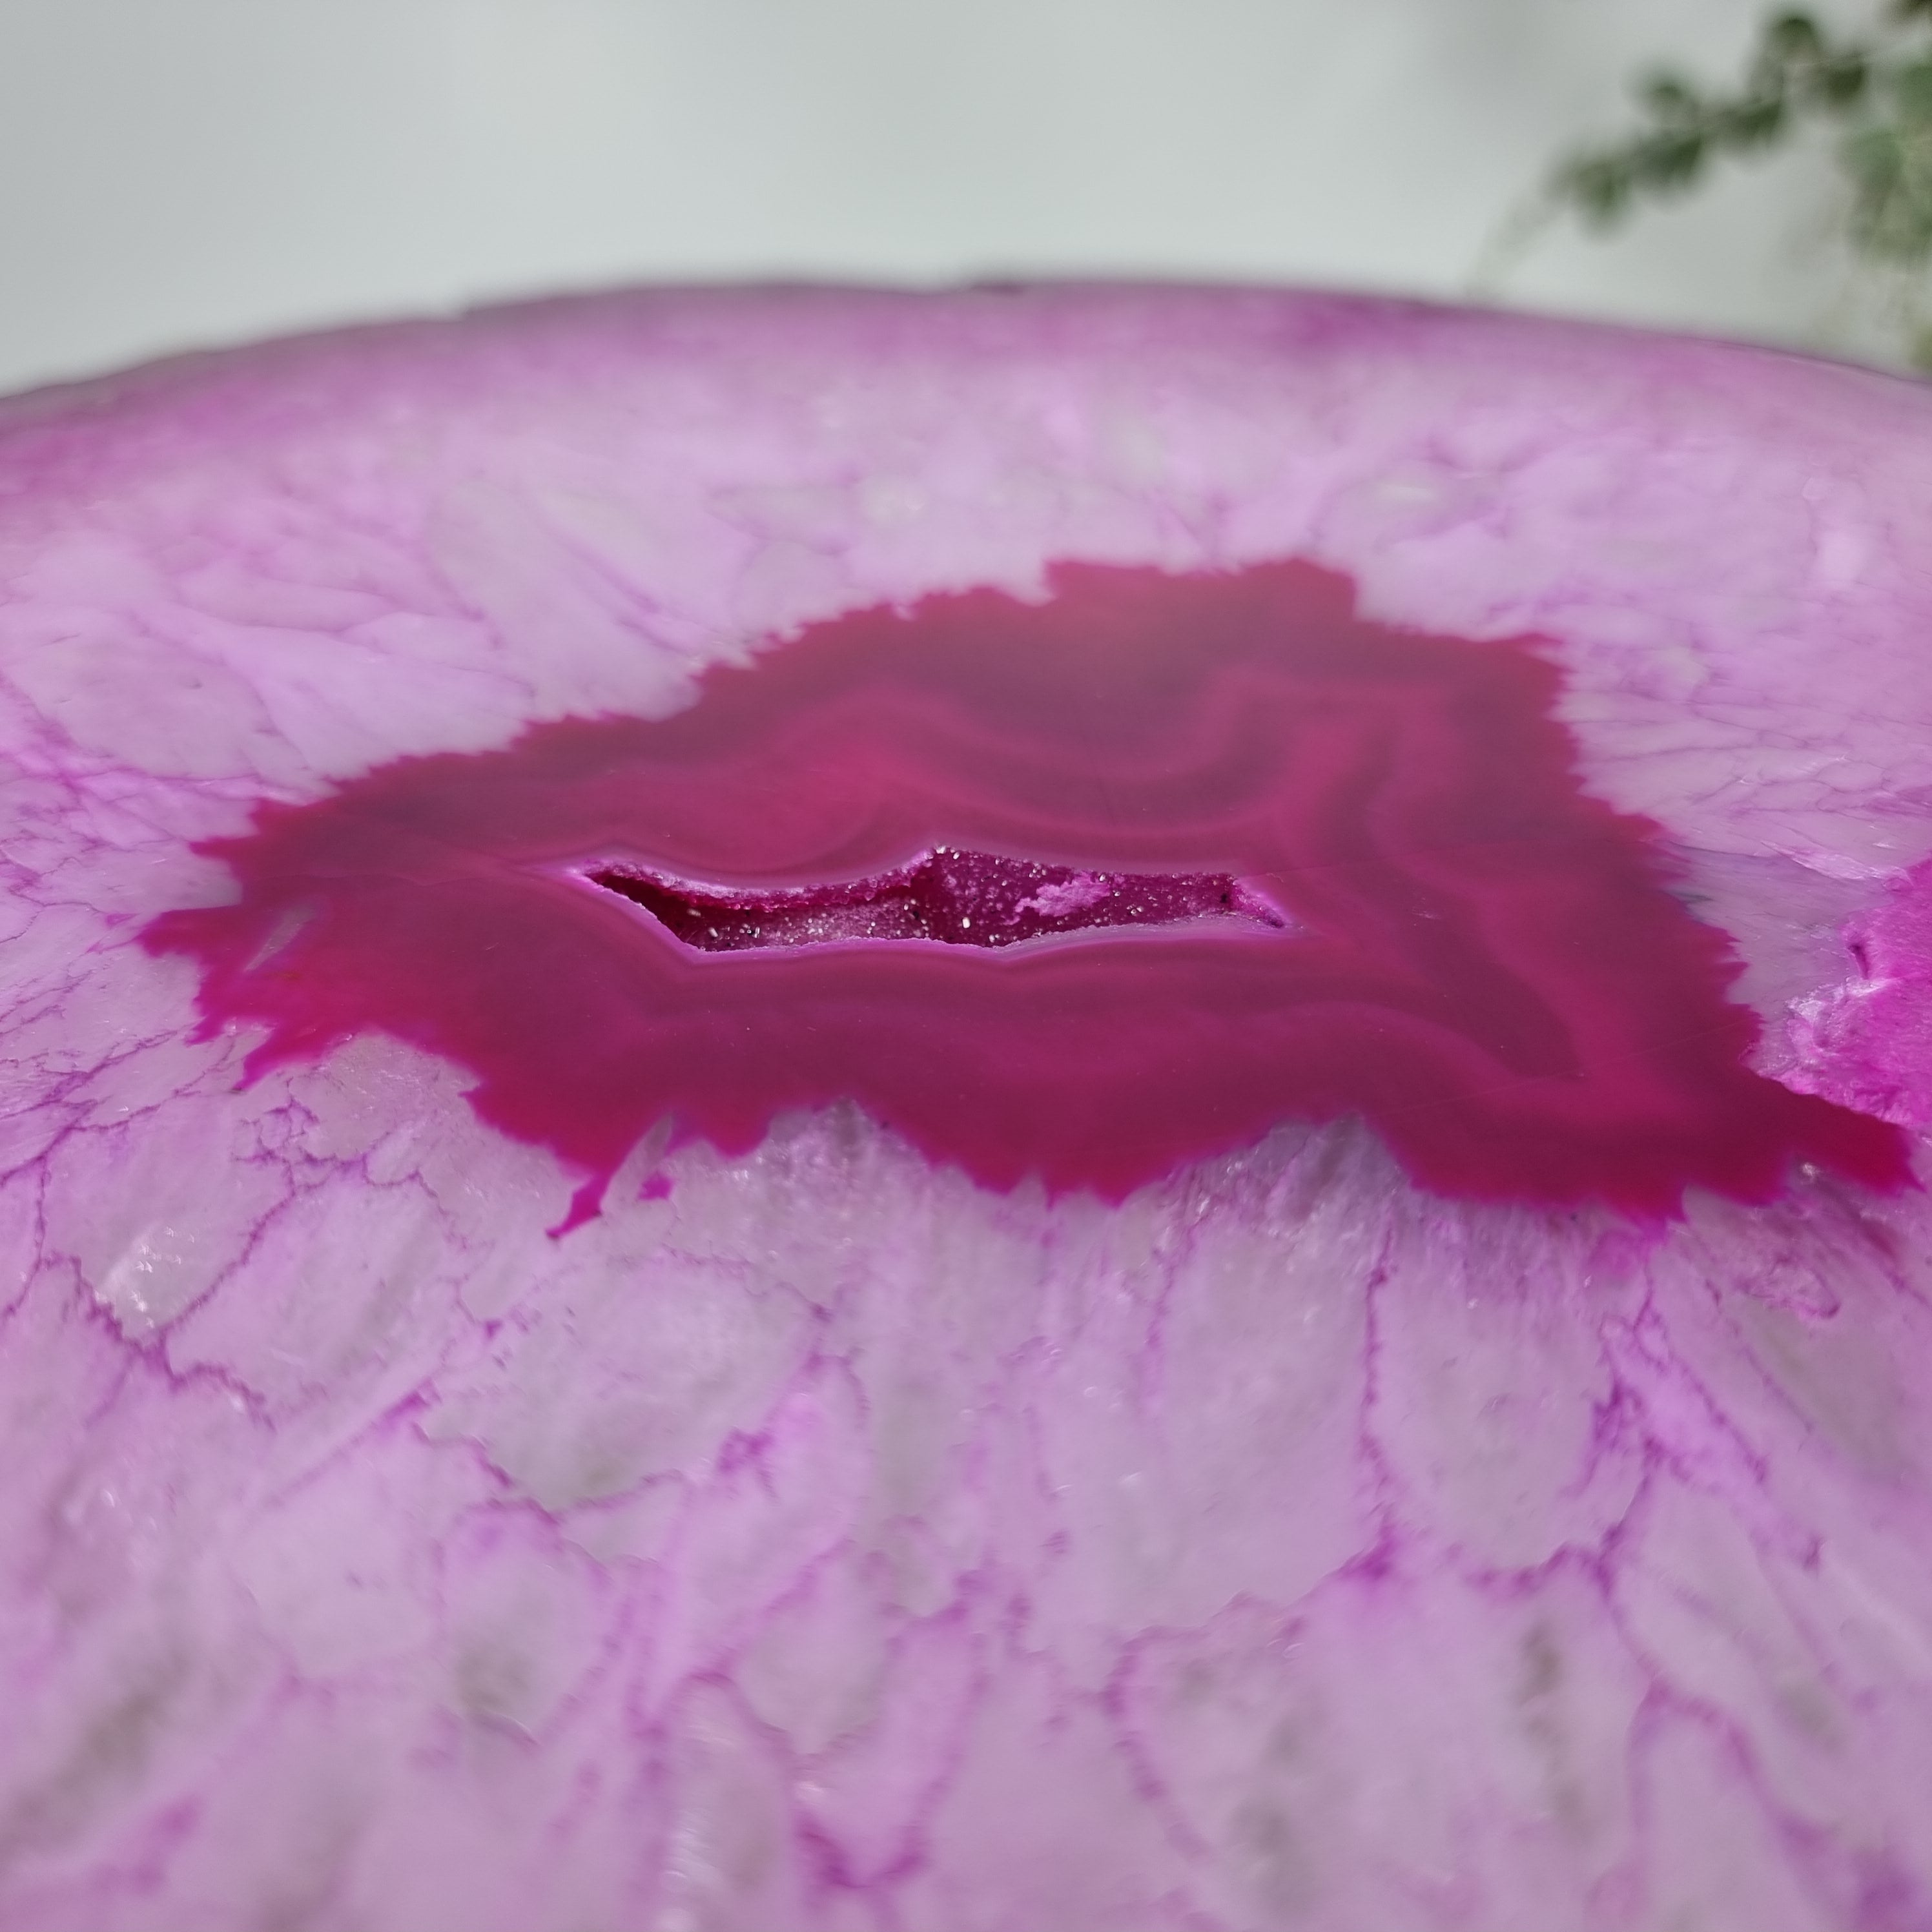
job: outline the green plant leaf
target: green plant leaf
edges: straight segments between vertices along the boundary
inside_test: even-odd
[[[1788,105],[1781,93],[1748,98],[1719,110],[1712,117],[1712,137],[1721,146],[1740,152],[1763,147],[1775,141],[1785,130]]]
[[[1859,130],[1847,137],[1840,148],[1841,161],[1862,190],[1874,193],[1888,192],[1899,174],[1902,164],[1901,146],[1895,129],[1880,125]]]
[[[1667,70],[1660,70],[1640,79],[1635,90],[1639,100],[1658,119],[1668,122],[1681,122],[1696,118],[1704,112],[1704,105],[1696,91],[1682,76]]]
[[[1691,185],[1701,169],[1708,150],[1708,140],[1702,132],[1688,130],[1659,134],[1642,144],[1631,156],[1635,181],[1642,186],[1665,191],[1677,191]]]
[[[1573,204],[1588,226],[1601,229],[1613,225],[1628,210],[1634,184],[1630,171],[1619,157],[1600,155],[1574,160],[1558,176],[1553,186],[1557,200]]]
[[[1774,58],[1788,64],[1821,58],[1825,46],[1824,35],[1811,16],[1801,12],[1790,12],[1772,18],[1764,29],[1763,44],[1766,51]]]
[[[1840,55],[1821,65],[1811,76],[1809,88],[1814,100],[1828,110],[1841,111],[1856,106],[1867,97],[1872,70],[1868,57],[1860,52]]]

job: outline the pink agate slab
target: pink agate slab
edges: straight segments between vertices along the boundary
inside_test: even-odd
[[[4,801],[0,1142],[0,1932],[1813,1932],[1932,1928],[1932,1211],[1922,1188],[1932,1038],[1932,392],[1772,352],[1270,291],[1066,288],[950,294],[668,292],[563,302],[203,357],[0,406],[0,796]]]

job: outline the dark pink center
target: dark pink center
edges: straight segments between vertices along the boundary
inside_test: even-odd
[[[740,668],[711,671],[681,712],[542,725],[500,752],[402,760],[308,807],[263,806],[250,836],[214,844],[241,887],[236,904],[164,914],[145,940],[200,962],[206,1024],[263,1023],[255,1069],[379,1029],[467,1067],[478,1112],[506,1132],[551,1148],[584,1179],[578,1219],[655,1122],[742,1152],[784,1111],[850,1100],[925,1152],[998,1188],[1028,1175],[1114,1198],[1189,1161],[1251,1143],[1280,1122],[1365,1116],[1419,1182],[1447,1193],[1669,1211],[1694,1182],[1744,1199],[1766,1198],[1797,1159],[1890,1186],[1906,1171],[1895,1129],[1758,1077],[1746,1065],[1756,1022],[1726,998],[1735,970],[1726,940],[1674,898],[1656,827],[1587,796],[1555,707],[1559,679],[1532,640],[1480,644],[1364,622],[1344,579],[1304,564],[1219,575],[1062,566],[1040,603],[982,590],[834,619]]]

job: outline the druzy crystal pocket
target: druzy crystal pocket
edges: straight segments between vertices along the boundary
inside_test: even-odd
[[[17,405],[0,424],[8,848],[5,1420],[13,1474],[0,1521],[0,1928],[902,1930],[1910,1927],[1932,1919],[1932,1550],[1923,1192],[1932,694],[1912,532],[1932,502],[1918,389],[1762,352],[1286,295],[1088,290],[948,296],[643,295],[269,347]]]

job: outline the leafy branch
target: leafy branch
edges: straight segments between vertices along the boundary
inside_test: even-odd
[[[1918,284],[1932,263],[1932,0],[1896,0],[1864,36],[1835,38],[1808,12],[1782,11],[1765,20],[1741,81],[1730,89],[1708,90],[1678,70],[1654,70],[1636,85],[1641,124],[1620,142],[1577,150],[1560,161],[1546,183],[1542,215],[1572,214],[1598,232],[1613,229],[1645,205],[1682,196],[1700,185],[1720,160],[1768,152],[1807,128],[1822,125],[1835,131],[1834,159],[1849,189],[1847,240],[1858,260]],[[1932,334],[1912,304],[1910,353],[1920,368],[1932,370]]]

